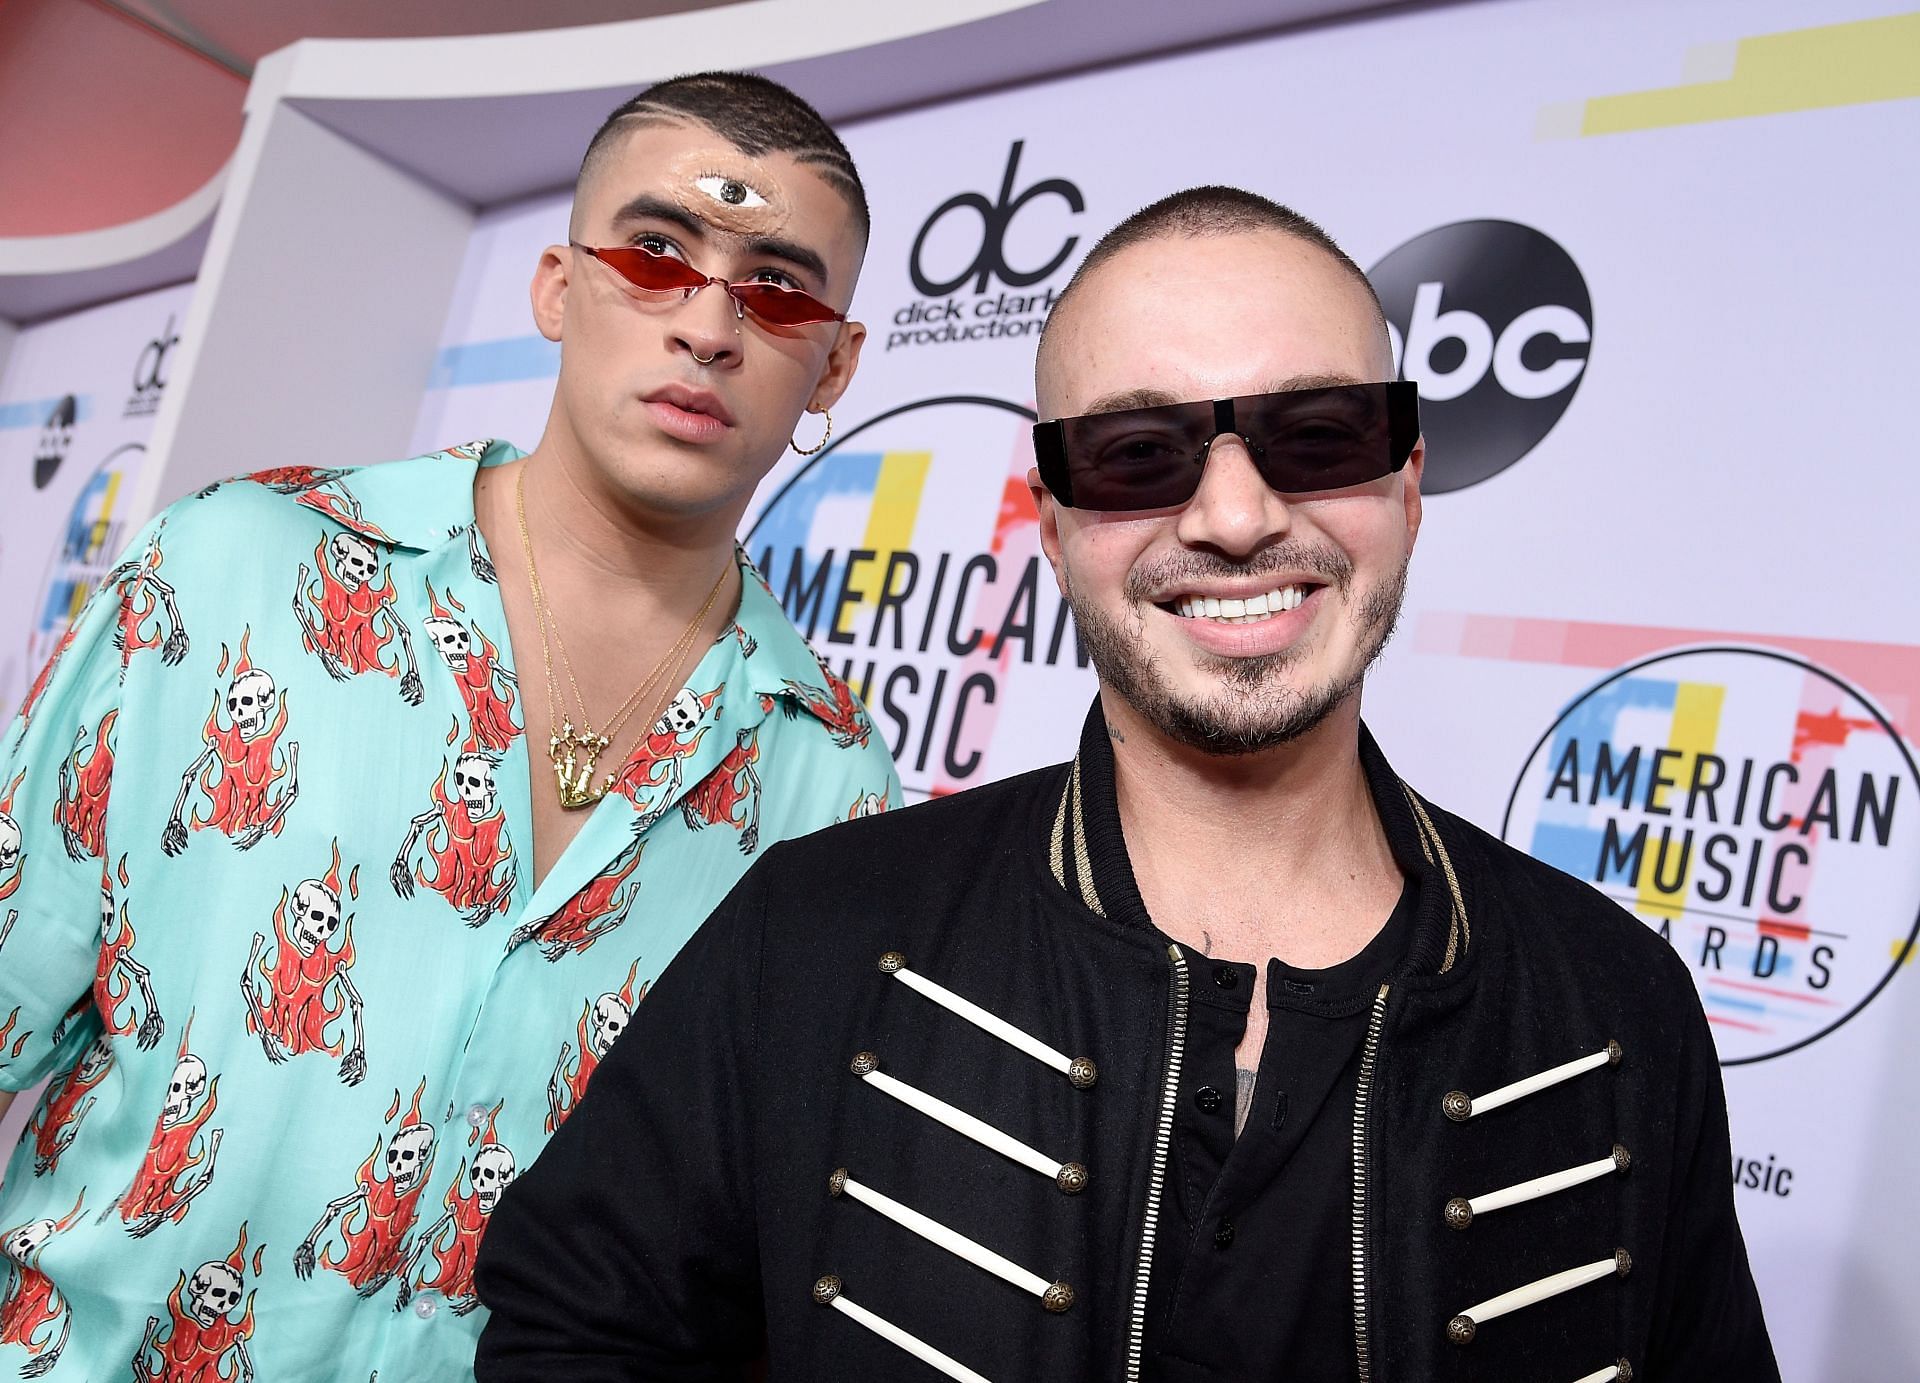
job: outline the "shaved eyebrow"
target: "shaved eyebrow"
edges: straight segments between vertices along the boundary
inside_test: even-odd
[[[703,243],[712,238],[723,237],[738,241],[748,256],[780,259],[811,275],[821,284],[827,284],[829,276],[824,258],[811,248],[783,238],[767,236],[736,236],[713,227],[674,202],[649,193],[642,193],[629,200],[613,214],[612,223],[615,233],[623,235],[637,222],[663,221],[681,230],[692,240]]]
[[[1182,399],[1162,390],[1140,388],[1100,396],[1086,408],[1084,416],[1189,403],[1208,403],[1207,399]],[[1264,392],[1279,393],[1313,389],[1350,386],[1369,382],[1348,375],[1335,373],[1297,375],[1269,385]]]

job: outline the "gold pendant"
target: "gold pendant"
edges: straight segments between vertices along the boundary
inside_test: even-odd
[[[563,808],[571,810],[594,805],[604,796],[605,788],[595,789],[592,785],[594,763],[610,742],[588,729],[576,732],[570,722],[565,722],[559,734],[550,736],[549,753],[554,766],[559,800]]]

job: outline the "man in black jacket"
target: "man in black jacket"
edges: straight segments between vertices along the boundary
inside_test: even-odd
[[[1651,931],[1590,890],[1431,805],[1398,780],[1359,719],[1363,676],[1393,628],[1420,519],[1421,446],[1411,385],[1396,382],[1381,310],[1364,276],[1312,222],[1249,193],[1202,187],[1149,206],[1096,245],[1054,309],[1039,350],[1035,489],[1045,550],[1093,657],[1102,688],[1071,763],[775,848],[661,978],[575,1116],[496,1210],[477,1279],[493,1318],[481,1346],[481,1380],[741,1378],[760,1356],[771,1379],[1068,1380],[1777,1379],[1733,1206],[1726,1113],[1712,1041],[1685,968]]]

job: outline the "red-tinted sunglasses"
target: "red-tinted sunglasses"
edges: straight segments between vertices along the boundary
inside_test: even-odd
[[[777,284],[754,281],[735,282],[703,274],[685,261],[635,246],[595,248],[570,240],[570,246],[604,263],[634,288],[651,293],[681,292],[683,300],[709,284],[719,284],[736,303],[736,313],[751,312],[758,320],[781,328],[826,322],[845,322],[846,314],[835,311],[806,292]]]

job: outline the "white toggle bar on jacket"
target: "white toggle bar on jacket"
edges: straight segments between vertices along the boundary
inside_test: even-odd
[[[881,968],[917,992],[961,1018],[1015,1048],[1064,1074],[1070,1074],[1074,1061],[1050,1045],[939,984],[909,969],[898,952],[890,952],[881,960]]]
[[[1465,1309],[1455,1320],[1463,1319],[1475,1326],[1601,1279],[1621,1272],[1622,1255],[1616,1254],[1605,1259],[1563,1271],[1522,1286]]]
[[[836,1176],[833,1183],[844,1194],[867,1205],[906,1228],[962,1259],[1018,1287],[1044,1299],[1054,1284],[947,1226],[849,1177]]]
[[[1614,1153],[1595,1161],[1532,1179],[1467,1199],[1467,1205],[1474,1215],[1480,1214],[1525,1202],[1568,1189],[1616,1171],[1621,1167],[1620,1157]]]
[[[937,1349],[881,1317],[851,1301],[843,1295],[837,1295],[830,1301],[830,1306],[949,1377],[967,1383],[991,1383],[984,1376],[963,1365]]]
[[[1064,1164],[1047,1156],[980,1119],[879,1070],[872,1070],[859,1077],[870,1085],[969,1138],[1017,1162],[1058,1181]]]
[[[1621,1048],[1610,1040],[1606,1046],[1597,1051],[1564,1063],[1482,1095],[1470,1097],[1459,1091],[1450,1092],[1443,1102],[1443,1109],[1450,1119],[1461,1122],[1491,1111],[1600,1067],[1618,1063],[1621,1058]]]

